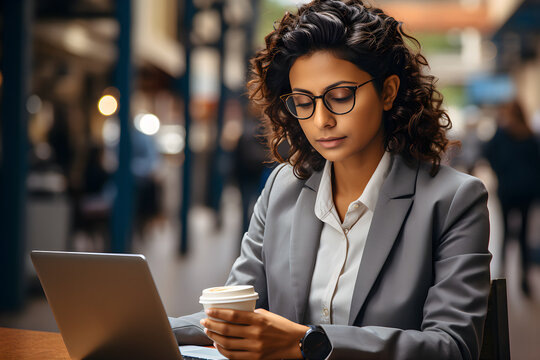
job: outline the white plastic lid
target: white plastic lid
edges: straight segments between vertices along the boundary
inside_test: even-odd
[[[256,300],[259,298],[258,293],[253,290],[253,286],[249,285],[238,285],[236,286],[227,286],[208,288],[203,291],[202,295],[198,301],[202,304],[215,303],[226,303],[239,302],[249,300]]]

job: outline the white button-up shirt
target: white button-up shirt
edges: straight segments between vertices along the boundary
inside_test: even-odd
[[[391,163],[391,156],[386,151],[360,197],[349,205],[342,224],[333,201],[331,176],[332,162],[326,161],[317,196],[314,210],[317,217],[324,222],[311,285],[306,319],[308,324],[348,324],[352,297],[369,229],[381,186],[389,171]]]

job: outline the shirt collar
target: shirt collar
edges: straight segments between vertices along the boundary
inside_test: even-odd
[[[371,177],[363,192],[358,200],[364,204],[369,210],[374,211],[379,195],[379,193],[383,183],[387,176],[391,167],[392,158],[388,152],[385,152],[378,165]]]
[[[369,210],[374,211],[382,185],[388,174],[391,167],[392,157],[389,152],[385,152],[382,157],[377,167],[371,177],[363,192],[356,201],[363,203]],[[331,171],[332,167],[332,162],[326,161],[322,174],[316,199],[314,211],[317,217],[322,220],[331,210],[334,206],[332,191],[332,175]]]
[[[322,220],[331,210],[334,206],[332,192],[331,176],[332,162],[326,161],[322,174],[321,179],[317,193],[315,205],[315,213],[318,218]]]

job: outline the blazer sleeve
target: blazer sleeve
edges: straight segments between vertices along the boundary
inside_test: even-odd
[[[252,217],[250,221],[249,227],[242,240],[241,253],[233,265],[228,279],[225,285],[253,285],[255,290],[259,295],[256,306],[258,308],[268,309],[268,299],[266,277],[264,262],[264,257],[263,240],[265,231],[266,219],[266,215],[274,183],[279,173],[286,165],[280,165],[271,173],[261,194],[255,205]]]
[[[386,327],[369,326],[361,327],[333,325],[323,325],[333,347],[328,359],[392,359],[396,360],[415,359],[453,360],[458,359],[478,359],[482,340],[483,326],[487,310],[487,302],[490,281],[489,266],[491,255],[488,251],[489,229],[489,220],[487,208],[487,193],[483,185],[479,180],[472,178],[460,186],[454,195],[438,234],[434,234],[433,265],[434,281],[428,292],[423,308],[423,320],[420,330],[408,330]]]
[[[243,236],[240,255],[234,263],[228,279],[226,285],[246,284],[253,285],[259,296],[256,307],[268,309],[267,291],[263,257],[263,240],[267,207],[272,187],[279,172],[286,164],[278,166],[270,175],[262,192],[254,207],[254,212],[252,216],[248,230]],[[206,317],[205,313],[202,311],[197,313],[177,318],[169,317],[169,321],[177,341],[181,345],[211,345],[212,341],[204,334],[203,327],[199,324],[200,320]]]

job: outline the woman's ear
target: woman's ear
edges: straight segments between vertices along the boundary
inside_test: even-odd
[[[386,78],[383,84],[382,96],[383,104],[383,109],[386,111],[392,109],[393,103],[397,95],[399,89],[400,83],[400,78],[395,74]]]

